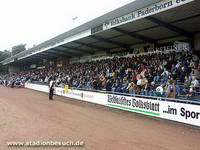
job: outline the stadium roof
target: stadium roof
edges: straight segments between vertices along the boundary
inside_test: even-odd
[[[133,2],[95,19],[80,26],[42,43],[33,48],[18,54],[1,62],[3,65],[8,64],[14,62],[28,62],[33,63],[45,59],[50,59],[55,58],[60,56],[64,56],[70,58],[76,56],[80,56],[88,54],[93,54],[98,51],[109,51],[113,49],[119,48],[130,49],[135,45],[143,43],[156,43],[163,40],[179,37],[184,37],[190,39],[192,39],[195,33],[200,33],[200,0],[137,0]]]

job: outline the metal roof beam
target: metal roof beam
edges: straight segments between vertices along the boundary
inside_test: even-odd
[[[57,52],[46,51],[45,53],[49,55],[54,55],[58,57],[61,56],[68,56],[66,57],[70,58],[70,56],[65,54],[66,55],[61,54]]]
[[[113,44],[123,48],[129,49],[129,45],[125,44],[124,44],[120,42],[113,41],[109,39],[107,39],[93,35],[89,37],[99,40],[100,41],[101,41]]]
[[[44,60],[40,57],[40,58],[37,56],[35,56],[31,58],[30,57],[24,58],[26,59],[19,60],[19,62],[26,62],[33,63]]]
[[[154,26],[153,26],[146,28],[131,32],[130,33],[132,34],[140,32],[143,32],[149,30],[154,29],[158,27],[160,27],[160,25],[156,25]],[[170,24],[174,23],[178,23],[178,22],[187,20],[195,18],[200,16],[200,14],[191,16],[181,19],[170,22],[169,21]],[[123,36],[123,34],[122,34],[115,36],[109,39],[111,39],[117,38]],[[93,43],[98,43],[99,41],[95,42]],[[156,41],[159,39],[155,39]]]
[[[86,53],[82,51],[78,51],[66,48],[66,47],[61,47],[59,48],[64,48],[66,49],[56,49],[64,53],[68,54],[72,56],[83,56],[85,53],[86,55]],[[92,52],[92,54],[93,54],[93,53]]]
[[[179,19],[168,23],[172,24],[170,23],[175,23],[183,21],[192,19],[198,17],[200,17],[200,14],[195,15],[191,16],[185,18]]]
[[[200,17],[200,14],[192,16],[191,16],[181,19],[170,22],[168,23],[171,24],[176,23],[187,20],[192,19],[198,17]],[[159,23],[158,25],[157,25],[150,27],[135,31],[129,33],[136,33],[145,31],[153,29],[161,26]],[[146,17],[145,19],[147,19]]]
[[[46,53],[53,54],[61,56],[65,56],[70,57],[72,56],[65,53],[61,52],[51,49],[52,50],[46,51]]]
[[[77,54],[78,53],[70,52],[65,50],[57,49],[54,48],[49,51],[55,52],[59,52],[61,54],[71,56],[76,56]]]
[[[39,59],[32,60],[34,59],[26,58],[18,61],[19,62],[33,62],[37,60]]]
[[[17,61],[24,61],[31,60],[29,61],[37,60],[35,61],[41,60],[45,59],[44,58],[40,56],[36,55],[38,56],[35,55],[33,55],[19,60]]]
[[[130,36],[134,38],[136,38],[140,40],[142,40],[146,42],[155,43],[156,41],[156,40],[142,35],[138,34],[135,32],[131,32],[115,27],[117,28],[114,28],[112,29],[116,31],[124,34]]]
[[[193,34],[184,30],[173,25],[169,23],[167,23],[156,18],[150,16],[150,17],[145,18],[155,23],[168,29],[172,31],[180,34],[190,38],[193,37]]]
[[[71,47],[65,45],[61,46],[61,47],[65,48],[76,51],[83,54],[94,54],[94,52],[90,51],[77,48]]]
[[[65,48],[61,50],[62,49],[58,49],[64,52],[67,52],[68,54],[68,52],[75,55],[79,54],[77,55],[85,54],[85,51],[84,53],[81,49],[81,51],[77,51],[72,49],[70,49],[65,46],[58,46],[61,48]]]
[[[181,19],[170,22],[169,21],[170,24],[174,23],[178,23],[178,22],[187,20],[195,18],[200,16],[200,14],[191,16]],[[156,25],[154,26],[142,29],[136,31],[130,32],[132,34],[140,32],[143,32],[149,30],[154,29],[158,27],[160,27],[160,25]],[[109,39],[112,39],[123,36],[123,34],[121,34],[116,36],[115,36]],[[98,43],[99,41],[95,42],[93,43]],[[155,39],[156,41],[159,39]]]
[[[42,57],[37,55],[33,55],[27,58],[29,58],[34,57],[32,58],[36,58],[41,60],[45,59]]]
[[[97,46],[90,44],[86,43],[88,44],[81,42],[77,41],[73,41],[74,43],[86,46],[92,48],[104,51],[108,51],[108,49],[103,47]]]
[[[57,58],[55,55],[47,54],[43,52],[44,53],[40,53],[36,54],[41,56],[41,54],[43,58],[44,56],[44,59],[53,59]]]

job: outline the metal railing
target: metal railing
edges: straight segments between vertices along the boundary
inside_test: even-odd
[[[146,98],[156,100],[166,101],[175,102],[183,103],[192,104],[200,105],[200,100],[195,100],[194,98],[186,99],[182,99],[178,97],[176,98],[170,98],[162,97],[154,96],[150,96],[135,94],[126,93],[116,92],[108,91],[104,90],[100,90],[88,89],[84,88],[70,87],[70,89],[75,90],[88,91],[92,92],[96,92],[110,94],[115,94],[117,95],[128,96],[142,98]],[[30,83],[35,84],[45,85],[48,86],[48,84],[43,82],[38,81],[34,81]],[[62,86],[55,86],[58,87],[64,87]]]
[[[150,96],[142,95],[134,94],[126,93],[114,92],[103,90],[95,90],[80,88],[73,88],[72,86],[72,89],[87,91],[93,92],[97,92],[109,94],[113,94],[127,96],[142,98],[146,98],[156,100],[175,102],[185,103],[194,104],[200,105],[200,101],[196,100],[192,100],[192,99],[185,100],[177,98],[168,98],[164,97]]]

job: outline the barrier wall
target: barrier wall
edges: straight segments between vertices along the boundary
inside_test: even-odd
[[[172,102],[159,100],[155,100],[144,98],[140,98],[136,97],[126,96],[111,94],[95,92],[86,91],[78,90],[70,90],[72,89],[67,90],[63,88],[55,88],[55,94],[58,95],[83,101],[85,101],[102,105],[115,108],[138,113],[146,115],[165,119],[184,123],[197,126],[200,126],[200,105],[182,103],[178,102]],[[26,84],[25,87],[31,89],[40,91],[44,92],[48,92],[49,89],[48,86],[33,84]]]

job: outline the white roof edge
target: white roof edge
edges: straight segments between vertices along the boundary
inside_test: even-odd
[[[81,25],[77,27],[52,38],[39,44],[33,48],[26,50],[27,51],[25,52],[30,51],[34,49],[39,49],[49,43],[59,40],[61,40],[70,36],[72,36],[80,32],[93,28],[98,26],[103,25],[104,22],[108,21],[113,19],[124,15],[131,12],[142,8],[155,3],[162,1],[163,0],[147,0],[149,1],[143,0],[136,0],[132,2],[114,10],[110,12],[96,18]],[[13,59],[16,57],[20,54],[24,53],[25,51],[24,51],[12,57],[6,59],[0,62],[1,63],[3,63],[7,61],[5,60]]]

